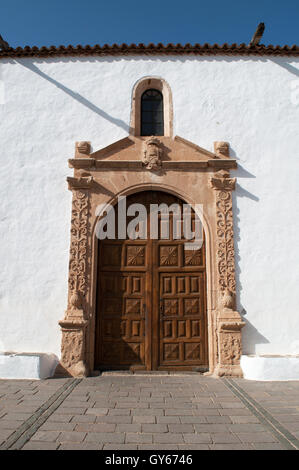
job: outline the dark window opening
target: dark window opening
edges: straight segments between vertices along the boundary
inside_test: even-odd
[[[150,89],[145,91],[142,95],[141,100],[141,136],[149,136],[153,135],[162,136],[164,135],[164,127],[163,104],[163,96],[158,90]]]

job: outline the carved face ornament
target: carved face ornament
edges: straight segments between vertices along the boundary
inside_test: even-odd
[[[147,169],[158,169],[161,165],[161,157],[162,151],[160,147],[160,141],[153,137],[151,137],[145,141],[145,147],[142,160]]]

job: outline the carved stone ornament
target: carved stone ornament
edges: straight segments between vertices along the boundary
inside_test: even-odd
[[[88,371],[84,361],[85,357],[85,330],[88,323],[84,311],[84,300],[87,288],[87,243],[88,211],[89,194],[87,190],[73,190],[71,230],[71,240],[69,270],[69,295],[68,306],[63,320],[59,322],[62,329],[62,354],[60,363],[56,371],[56,375],[69,375],[78,377],[88,375]]]
[[[219,279],[219,286],[221,291],[223,291],[227,288],[230,292],[235,293],[235,271],[233,229],[233,222],[232,201],[231,192],[235,185],[235,178],[229,178],[229,172],[222,170],[216,173],[215,176],[211,178],[211,184],[214,189],[216,189],[216,214],[217,236],[217,263]]]
[[[69,310],[73,312],[72,313],[83,311],[82,308],[83,307],[82,303],[82,299],[81,294],[78,290],[72,292],[70,297],[69,304]]]
[[[219,376],[233,376],[242,377],[242,371],[240,366],[241,348],[241,330],[245,324],[241,319],[240,314],[235,309],[235,294],[236,290],[235,271],[234,246],[233,216],[232,203],[232,196],[231,192],[235,189],[235,178],[230,178],[229,172],[224,170],[219,170],[210,180],[212,188],[216,190],[216,223],[217,245],[217,264],[219,291],[220,295],[219,302],[219,309],[217,317],[218,362],[216,369],[215,374]]]
[[[241,330],[245,325],[238,311],[234,310],[235,304],[235,294],[230,289],[226,288],[221,292],[220,304],[220,311],[218,312],[217,327],[218,349],[219,354],[218,361],[218,365],[216,369],[216,374],[219,376],[231,376],[242,377],[243,374],[240,365],[240,361],[242,350]]]
[[[236,367],[232,366],[239,366],[241,354],[241,333],[232,330],[221,330],[220,337],[220,363],[222,367],[222,370],[229,367],[231,373]]]
[[[214,143],[214,152],[218,158],[229,157],[229,142],[217,141],[215,142]]]
[[[80,142],[76,142],[75,151],[75,157],[89,156],[90,154],[91,147],[90,142],[84,141]]]
[[[69,269],[69,282],[70,298],[74,291],[81,293],[84,297],[86,289],[86,262],[87,240],[88,210],[88,191],[78,190],[73,192],[71,230],[71,243]]]
[[[70,190],[77,189],[89,189],[93,186],[94,180],[95,179],[91,176],[79,176],[79,178],[71,177],[67,177],[67,179],[68,185]]]
[[[85,332],[88,321],[80,322],[61,321],[60,324],[62,331],[62,340],[61,359],[56,371],[56,376],[62,375],[65,376],[84,377],[88,375],[88,370],[85,361],[85,343],[86,345]]]
[[[214,177],[211,178],[211,186],[215,189],[226,191],[231,191],[235,189],[236,178],[230,178],[229,176],[229,172],[224,170],[221,170],[216,173]]]
[[[219,354],[217,367],[215,371],[215,375],[222,376],[231,376],[242,377],[243,375],[240,365],[240,361],[242,350],[241,330],[246,324],[242,322],[238,312],[233,311],[230,320],[224,321],[218,321],[217,335],[218,337],[218,348]],[[218,319],[223,320],[223,317]]]
[[[226,287],[223,293],[222,292],[222,297],[221,301],[222,301],[223,308],[233,309],[235,305],[235,297],[234,293],[227,288]]]
[[[146,168],[150,170],[156,170],[160,168],[161,166],[161,159],[163,151],[162,152],[161,143],[156,137],[152,136],[145,140],[144,145],[144,149],[142,157],[142,161]]]

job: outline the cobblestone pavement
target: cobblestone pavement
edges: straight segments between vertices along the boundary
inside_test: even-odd
[[[0,380],[0,449],[54,449],[137,450],[169,450],[173,449],[188,450],[212,450],[299,449],[299,382],[255,382],[242,379],[217,379],[196,374],[105,374],[101,376],[83,379],[49,379],[41,381],[19,380]]]

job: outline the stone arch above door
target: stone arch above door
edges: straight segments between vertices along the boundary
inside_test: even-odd
[[[207,303],[209,358],[209,372],[218,375],[228,375],[241,376],[240,360],[241,350],[241,329],[244,325],[239,314],[235,309],[235,271],[233,229],[233,213],[231,193],[235,186],[235,178],[230,177],[229,170],[237,167],[236,161],[228,157],[228,146],[223,143],[215,147],[226,150],[212,153],[178,136],[174,138],[169,137],[149,138],[129,136],[103,149],[90,153],[90,143],[80,142],[76,144],[75,158],[69,160],[70,167],[74,168],[74,177],[67,177],[69,188],[73,194],[72,207],[68,305],[64,318],[60,323],[62,330],[62,354],[60,364],[57,369],[57,374],[76,376],[89,375],[94,367],[95,313],[95,297],[97,250],[95,233],[98,206],[102,204],[115,204],[119,196],[146,189],[157,189],[174,194],[192,205],[202,204],[201,216],[206,235],[207,273]]]

